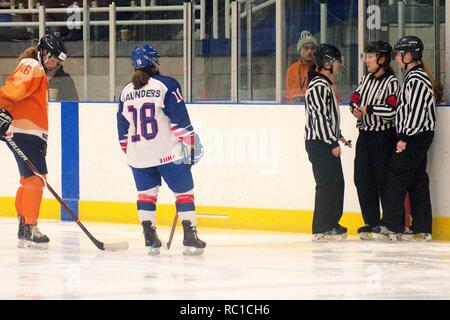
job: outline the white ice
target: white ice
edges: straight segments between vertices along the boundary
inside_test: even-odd
[[[17,219],[0,217],[0,299],[162,299],[166,300],[197,299],[358,299],[450,299],[450,244],[442,242],[421,243],[401,242],[395,244],[361,241],[355,238],[339,242],[321,243],[312,243],[309,235],[206,229],[199,229],[199,236],[208,243],[204,256],[182,256],[182,228],[178,226],[170,252],[163,249],[158,257],[147,256],[144,246],[140,226],[96,223],[84,223],[87,227],[100,241],[109,242],[125,240],[131,242],[127,252],[103,252],[98,250],[81,231],[76,224],[53,221],[40,221],[40,229],[51,238],[49,250],[45,251],[16,248]],[[168,240],[169,228],[162,227],[157,229],[161,239]]]

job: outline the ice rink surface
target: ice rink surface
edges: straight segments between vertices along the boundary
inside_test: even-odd
[[[17,219],[0,217],[0,299],[161,299],[165,300],[272,299],[450,299],[450,243],[440,242],[423,243],[401,242],[394,244],[374,242],[364,242],[354,238],[339,242],[312,243],[309,235],[279,233],[200,229],[199,237],[208,243],[204,256],[182,256],[182,228],[178,226],[170,251],[162,250],[160,256],[152,257],[147,255],[140,226],[93,223],[84,224],[100,241],[111,242],[126,240],[130,242],[130,248],[124,252],[103,252],[98,250],[74,223],[51,221],[40,221],[40,229],[51,238],[49,250],[45,251],[16,248]],[[169,233],[169,227],[162,227],[158,229],[160,239],[167,241]]]

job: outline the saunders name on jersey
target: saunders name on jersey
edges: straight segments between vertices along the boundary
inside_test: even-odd
[[[160,90],[154,90],[151,89],[147,90],[135,90],[128,93],[125,98],[124,102],[127,101],[140,98],[146,98],[156,97],[156,98],[160,97],[161,93]]]

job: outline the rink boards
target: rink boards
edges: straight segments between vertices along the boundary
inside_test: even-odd
[[[314,200],[314,182],[311,166],[307,158],[303,138],[305,111],[303,106],[273,105],[192,104],[188,106],[195,130],[199,133],[205,148],[205,156],[193,169],[195,184],[195,196],[200,227],[210,227],[310,233]],[[136,194],[133,179],[117,140],[116,125],[116,103],[51,103],[50,112],[50,129],[48,153],[49,182],[83,221],[99,221],[119,223],[138,223],[135,204]],[[437,110],[438,121],[435,139],[429,154],[428,169],[434,217],[433,235],[435,239],[450,240],[450,201],[448,195],[450,187],[448,155],[450,142],[450,107],[441,105]],[[353,234],[362,223],[353,177],[354,149],[343,147],[342,161],[346,185],[343,223]],[[18,175],[15,161],[5,145],[0,144],[0,158],[2,169],[2,182],[0,186],[0,216],[15,216],[14,198],[18,183]],[[158,198],[158,225],[171,225],[175,211],[173,195],[164,184]],[[348,110],[348,105],[341,108],[342,134],[356,145],[357,134],[355,120]],[[47,219],[61,219],[61,208],[46,190],[40,216]]]

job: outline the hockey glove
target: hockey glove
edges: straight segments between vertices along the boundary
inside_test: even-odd
[[[194,134],[194,136],[191,136],[187,138],[189,139],[184,138],[182,143],[184,156],[183,163],[185,163],[193,165],[197,163],[202,157],[204,153],[204,149],[202,145],[198,134]],[[193,154],[190,153],[193,152]]]
[[[7,110],[3,109],[0,108],[0,136],[3,136],[8,130],[13,120],[13,117]]]

